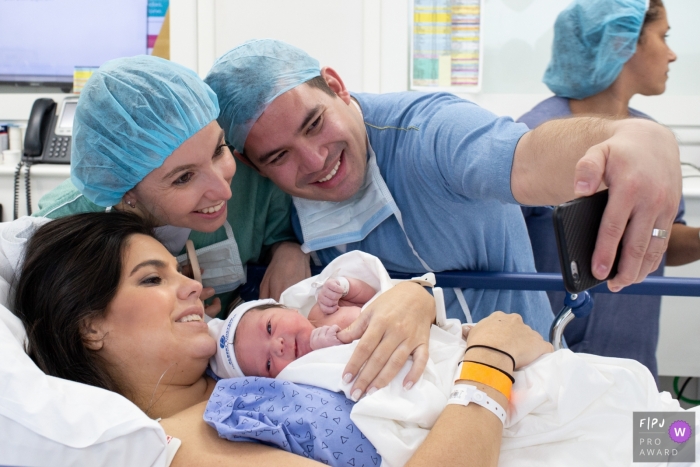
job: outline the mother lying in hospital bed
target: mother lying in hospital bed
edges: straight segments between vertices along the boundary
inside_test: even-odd
[[[46,374],[101,387],[122,394],[152,418],[160,418],[166,433],[183,441],[171,465],[218,465],[222,462],[277,466],[318,465],[313,461],[259,444],[230,442],[222,439],[204,421],[202,416],[206,403],[214,388],[214,381],[205,375],[209,359],[216,351],[216,342],[209,336],[206,324],[192,316],[203,316],[199,283],[182,275],[174,258],[152,235],[142,222],[127,214],[114,212],[81,214],[53,221],[41,227],[29,240],[15,296],[15,310],[27,330],[29,355]],[[445,408],[429,435],[407,465],[497,465],[503,425],[497,417],[482,407],[471,404],[467,406],[450,405]],[[480,322],[470,333],[468,343],[493,346],[510,353],[520,367],[552,349],[539,335],[523,324],[517,315],[497,314]],[[499,354],[482,348],[469,351],[469,358],[512,371],[511,361]],[[504,396],[488,386],[476,385],[503,406],[507,403]]]
[[[200,284],[181,275],[172,256],[154,239],[142,222],[126,214],[98,213],[65,218],[43,226],[30,240],[16,294],[16,310],[28,331],[30,355],[46,373],[120,392],[152,418],[160,418],[166,433],[183,441],[171,465],[211,465],[225,459],[265,465],[314,465],[312,461],[258,444],[229,442],[219,438],[202,420],[203,409],[215,386],[204,372],[217,347],[201,320]],[[629,464],[632,446],[629,437],[633,410],[678,410],[678,405],[666,395],[659,395],[647,370],[630,361],[557,352],[516,374],[517,379],[505,431],[498,417],[478,405],[446,405],[424,442],[405,465],[425,465],[436,462],[453,465],[520,465],[524,460],[555,465]],[[513,315],[496,314],[478,323],[468,334],[467,345],[487,345],[512,354],[519,369],[551,350],[551,346]],[[508,357],[481,347],[468,351],[467,359],[492,365],[510,374],[513,367]],[[487,385],[471,382],[504,407],[509,403],[502,394]],[[385,392],[379,404],[390,404],[392,394],[403,391],[397,378]],[[362,400],[357,407],[381,396],[382,390]],[[595,441],[611,440],[594,450]],[[414,431],[425,431],[425,427],[416,426]],[[328,398],[342,396],[328,392]]]

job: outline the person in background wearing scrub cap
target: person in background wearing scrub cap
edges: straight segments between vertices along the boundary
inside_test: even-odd
[[[535,272],[527,230],[518,204],[555,205],[578,196],[589,195],[606,185],[610,187],[611,199],[593,260],[597,277],[606,278],[627,221],[620,272],[608,285],[616,290],[640,280],[659,265],[667,241],[651,236],[653,229],[670,229],[682,193],[678,146],[672,132],[651,121],[609,121],[598,117],[551,122],[534,131],[507,118],[499,118],[474,104],[450,94],[408,92],[377,95],[349,92],[338,73],[330,67],[320,68],[318,62],[303,51],[281,41],[266,39],[246,42],[218,58],[205,80],[218,96],[221,107],[219,121],[237,158],[269,178],[293,197],[295,227],[304,251],[315,251],[323,264],[345,251],[358,249],[379,257],[387,269],[411,272],[457,270]],[[477,321],[497,310],[519,313],[530,327],[546,336],[554,316],[544,292],[457,289],[446,295],[449,317]],[[373,379],[361,378],[352,389],[374,387]],[[348,367],[355,376],[362,362],[352,360]],[[387,384],[383,374],[378,387]]]
[[[179,262],[185,261],[184,246],[188,237],[194,241],[205,287],[201,299],[221,294],[225,311],[233,291],[245,280],[245,263],[260,260],[268,250],[273,256],[260,289],[261,298],[279,299],[282,290],[310,276],[309,256],[301,252],[290,227],[290,198],[251,168],[242,164],[236,165],[217,120],[219,107],[215,94],[194,72],[184,67],[153,56],[139,56],[110,61],[101,67],[90,79],[81,93],[75,116],[72,152],[71,178],[41,199],[37,216],[57,218],[80,212],[94,212],[112,209],[136,213],[158,226],[155,233]],[[369,374],[383,374],[388,382],[398,371],[383,369],[395,350],[399,369],[411,353],[415,362],[406,379],[412,385],[420,376],[428,359],[427,350],[430,326],[435,317],[435,301],[420,285],[406,282],[394,288],[373,303],[351,329],[338,332],[338,339],[348,343],[364,334],[355,356]],[[391,322],[394,330],[376,335],[377,323]],[[206,309],[211,317],[219,311],[219,300]],[[375,348],[380,350],[371,361],[367,361]]]
[[[580,115],[601,115],[622,118],[631,117],[652,120],[648,116],[628,106],[634,94],[657,95],[664,93],[670,63],[676,60],[676,56],[666,43],[669,26],[665,9],[661,0],[650,0],[648,7],[645,0],[576,0],[560,13],[555,23],[552,56],[543,81],[555,94],[518,119],[532,129],[549,120]],[[575,320],[568,325],[564,334],[571,350],[606,356],[632,358],[642,362],[657,379],[656,350],[659,332],[660,296],[596,294],[593,311],[588,317]],[[537,270],[541,272],[561,272],[552,222],[552,209],[545,207],[523,207],[531,241]],[[699,229],[685,225],[683,198],[671,229],[666,255],[653,275],[663,276],[664,265],[683,265],[700,259]],[[564,292],[548,292],[553,309],[562,308]]]
[[[36,216],[59,218],[73,213],[103,211],[109,208],[137,213],[158,225],[158,237],[181,263],[185,261],[184,246],[188,238],[193,240],[203,273],[204,299],[217,295],[207,311],[213,315],[232,301],[235,289],[245,281],[245,263],[265,260],[268,254],[272,258],[261,294],[276,298],[288,286],[310,275],[307,256],[300,251],[289,222],[290,198],[246,166],[237,166],[223,140],[223,132],[216,121],[219,111],[218,103],[212,91],[194,72],[174,63],[153,56],[140,56],[109,61],[93,75],[82,92],[76,111],[72,147],[71,178],[42,198]]]

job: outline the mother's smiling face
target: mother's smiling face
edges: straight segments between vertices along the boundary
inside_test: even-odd
[[[46,374],[110,390],[124,395],[145,410],[150,408],[153,396],[159,387],[170,394],[178,388],[200,386],[209,360],[216,350],[216,344],[203,321],[203,306],[200,298],[201,284],[181,274],[175,258],[153,237],[150,225],[134,214],[111,211],[79,214],[62,218],[43,224],[28,241],[15,295],[14,310],[27,331],[27,353]]]
[[[130,237],[124,252],[120,282],[116,294],[108,306],[104,317],[90,321],[87,325],[96,339],[83,339],[89,349],[98,351],[117,380],[133,389],[155,385],[167,371],[167,376],[163,378],[163,384],[184,385],[193,384],[201,377],[216,349],[215,341],[208,333],[208,327],[203,321],[203,304],[199,297],[202,287],[199,283],[181,274],[178,264],[173,256],[154,238],[138,234]]]

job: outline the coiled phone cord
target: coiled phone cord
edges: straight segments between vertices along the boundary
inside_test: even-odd
[[[31,196],[30,173],[31,162],[26,162],[25,167],[25,187],[26,193],[27,211],[27,215],[32,215]]]
[[[25,185],[27,209],[27,215],[32,215],[31,196],[31,190],[30,171],[31,163],[20,161],[17,165],[14,175],[14,206],[13,219],[18,219],[19,209],[20,183],[21,168],[25,165]]]
[[[21,160],[17,165],[14,175],[14,208],[13,219],[18,219],[19,205],[19,194],[20,188],[19,184],[20,180],[20,174],[23,163]]]

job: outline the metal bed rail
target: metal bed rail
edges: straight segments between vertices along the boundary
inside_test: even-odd
[[[528,273],[449,271],[436,273],[436,286],[446,288],[455,288],[549,291],[566,291],[560,274],[550,273]],[[577,294],[567,293],[563,308],[555,318],[550,329],[550,341],[556,349],[562,348],[564,330],[567,324],[576,317],[586,317],[593,308],[593,299],[589,293],[612,293],[605,282],[587,291]],[[666,277],[648,277],[640,283],[631,285],[616,293],[624,294],[680,296],[700,297],[700,278]],[[265,266],[248,266],[248,281],[240,295],[247,299],[245,294],[257,298],[257,288],[264,274]],[[389,271],[391,277],[397,279],[407,279],[424,274]],[[312,266],[312,274],[319,274],[323,268]]]

